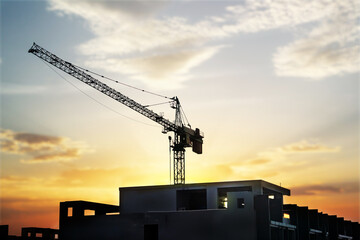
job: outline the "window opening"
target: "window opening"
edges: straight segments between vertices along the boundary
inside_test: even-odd
[[[219,199],[219,206],[217,206],[221,209],[227,209],[228,207],[228,199],[226,195],[224,196],[220,196]]]
[[[121,213],[117,212],[108,212],[110,213],[106,213],[106,215],[119,215]]]
[[[283,218],[288,219],[290,219],[290,214],[286,213],[284,213],[283,216]]]
[[[177,190],[177,210],[194,210],[207,209],[207,202],[206,189],[193,189],[191,190]]]
[[[73,215],[73,209],[74,208],[70,207],[68,209],[68,214],[67,215],[68,217],[72,217]]]
[[[245,206],[244,198],[238,198],[237,201],[237,207],[240,208],[244,208]]]
[[[85,209],[84,214],[86,216],[94,216],[95,214],[95,210]]]
[[[227,209],[228,207],[228,198],[227,194],[230,192],[250,192],[252,191],[252,187],[250,186],[243,186],[239,187],[230,187],[218,188],[218,208],[221,209]]]

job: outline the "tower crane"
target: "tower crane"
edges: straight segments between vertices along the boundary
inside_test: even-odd
[[[143,105],[128,97],[105,84],[87,73],[77,66],[58,57],[35,43],[31,47],[28,51],[36,56],[52,65],[102,93],[150,119],[161,125],[163,128],[163,133],[172,132],[174,133],[174,138],[171,147],[173,154],[173,169],[174,185],[185,184],[185,148],[191,147],[193,152],[198,154],[202,154],[203,135],[198,128],[193,129],[184,125],[181,114],[181,105],[179,99],[175,97],[170,98],[171,102],[171,107],[175,109],[175,120],[172,122]]]

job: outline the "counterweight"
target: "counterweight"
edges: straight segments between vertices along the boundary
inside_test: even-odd
[[[195,153],[201,154],[202,150],[203,136],[198,128],[194,130],[184,126],[181,116],[181,106],[178,98],[176,97],[170,98],[173,102],[173,107],[175,110],[175,121],[174,123],[165,118],[130,98],[103,83],[85,72],[73,64],[58,57],[45,49],[34,43],[28,52],[31,53],[84,83],[88,85],[128,107],[161,125],[164,133],[171,131],[174,132],[174,138],[172,146],[174,165],[174,184],[185,184],[185,147],[191,147]]]

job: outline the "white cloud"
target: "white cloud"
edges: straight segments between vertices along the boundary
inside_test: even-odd
[[[331,147],[324,145],[320,143],[314,143],[304,140],[299,142],[290,144],[277,149],[279,152],[284,153],[313,153],[318,152],[316,153],[324,152],[322,153],[331,152],[338,152],[340,151],[340,147]]]
[[[116,72],[120,70],[123,73],[128,74],[134,78],[149,84],[153,87],[160,89],[161,88],[176,88],[181,87],[182,82],[188,79],[190,77],[189,70],[197,66],[201,63],[212,57],[221,47],[210,47],[208,48],[203,48],[190,50],[178,51],[174,53],[168,53],[159,55],[155,55],[142,58],[131,58],[125,59],[111,58],[100,60],[90,60],[85,63],[91,67],[101,66],[101,68],[111,72]],[[147,81],[151,79],[151,83]]]
[[[89,41],[80,45],[79,49],[82,54],[93,56],[102,57],[115,56],[119,57],[128,54],[132,54],[141,53],[142,56],[148,54],[148,51],[166,52],[178,50],[182,51],[183,49],[190,48],[201,45],[213,37],[224,36],[226,35],[221,29],[211,27],[208,23],[204,22],[192,25],[182,18],[173,17],[160,20],[151,19],[146,21],[141,21],[127,24],[130,26],[109,31],[105,31],[100,35]],[[107,27],[112,23],[108,23]]]
[[[185,18],[176,16],[166,17],[158,13],[169,4],[164,1],[102,1],[85,0],[81,1],[59,0],[49,0],[49,9],[63,15],[77,16],[85,20],[95,37],[79,45],[78,49],[81,54],[88,56],[87,66],[128,75],[143,82],[151,87],[180,87],[183,82],[191,78],[191,69],[201,64],[216,54],[220,48],[214,41],[241,33],[253,33],[275,29],[282,29],[294,32],[295,40],[287,45],[278,48],[273,57],[276,74],[280,76],[288,76],[312,78],[317,79],[340,74],[358,71],[359,57],[359,38],[357,22],[359,18],[358,4],[353,0],[334,1],[330,0],[283,0],[269,1],[246,0],[240,4],[225,7],[226,13],[218,16],[204,16],[202,20],[192,22]]]
[[[304,140],[297,142],[288,144],[284,146],[269,149],[265,151],[258,152],[256,157],[248,160],[247,164],[253,165],[262,164],[268,164],[273,163],[286,162],[287,156],[289,154],[294,154],[317,153],[321,153],[325,154],[330,153],[336,153],[341,151],[341,147],[337,146],[335,147],[331,147],[321,143],[317,142],[313,142]],[[303,164],[301,161],[295,164]],[[293,164],[295,163],[290,163]]]
[[[319,79],[331,76],[347,73],[351,73],[359,71],[360,62],[359,53],[359,27],[357,23],[360,17],[359,8],[359,3],[353,0],[336,1],[328,0],[321,0],[317,1],[307,0],[293,0],[263,1],[247,0],[243,5],[231,6],[227,7],[229,14],[228,19],[232,19],[236,22],[224,26],[225,30],[233,33],[244,32],[256,32],[273,29],[282,28],[294,31],[298,39],[286,46],[279,47],[273,57],[276,74],[280,76],[284,76],[303,77],[313,79]],[[298,33],[295,28],[300,28],[305,34]]]
[[[241,5],[229,6],[225,9],[230,13],[227,18],[235,22],[224,26],[227,31],[236,32],[256,32],[273,29],[284,27],[289,27],[301,24],[317,21],[327,16],[332,12],[334,5],[332,0],[319,0],[315,1],[311,0],[294,0],[290,1],[286,0],[280,0],[274,1],[266,0],[262,1],[252,0],[247,0]]]
[[[348,73],[353,73],[359,71],[360,61],[360,48],[359,44],[360,38],[359,31],[360,29],[356,22],[360,15],[355,12],[355,8],[350,1],[344,1],[334,4],[333,10],[331,17],[323,19],[320,24],[315,27],[303,37],[284,47],[280,47],[274,55],[273,59],[277,75],[286,76],[304,77],[314,79],[319,79],[331,76]]]
[[[155,13],[163,8],[169,1],[134,0],[130,1],[116,0],[83,0],[79,1],[67,0],[49,0],[50,5],[49,6],[49,10],[59,10],[58,14],[74,14],[85,18],[89,20],[94,17],[99,18],[104,18],[104,13],[108,14],[112,14],[109,16],[112,17],[115,15],[122,15],[123,17],[134,18],[142,18],[151,16]],[[95,8],[97,11],[87,11],[91,8]]]
[[[188,22],[185,18],[175,17],[164,17],[156,19],[152,14],[158,10],[165,2],[151,8],[145,8],[144,4],[149,6],[149,2],[133,2],[130,7],[124,2],[111,4],[118,7],[109,9],[108,2],[104,1],[95,2],[96,8],[93,1],[68,1],[50,0],[50,9],[65,14],[74,14],[81,17],[87,21],[91,31],[95,34],[94,38],[80,45],[78,49],[82,54],[86,55],[90,58],[85,64],[89,67],[96,67],[103,70],[113,71],[124,74],[129,74],[132,78],[140,80],[150,86],[159,88],[180,87],[182,82],[191,77],[190,70],[213,56],[221,48],[217,46],[208,47],[204,44],[212,39],[226,36],[225,32],[219,27],[213,25],[207,21],[201,21],[194,24]],[[138,5],[142,10],[139,14]],[[166,78],[167,82],[162,81]]]

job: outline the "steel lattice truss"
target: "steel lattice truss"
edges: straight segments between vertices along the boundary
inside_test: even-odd
[[[156,122],[162,126],[166,132],[171,131],[175,132],[179,130],[178,126],[149,109],[119,92],[96,79],[82,70],[78,68],[72,64],[63,60],[35,43],[34,43],[28,52],[33,54],[61,70],[72,76],[90,86],[108,96],[119,102],[143,115],[148,118]]]

